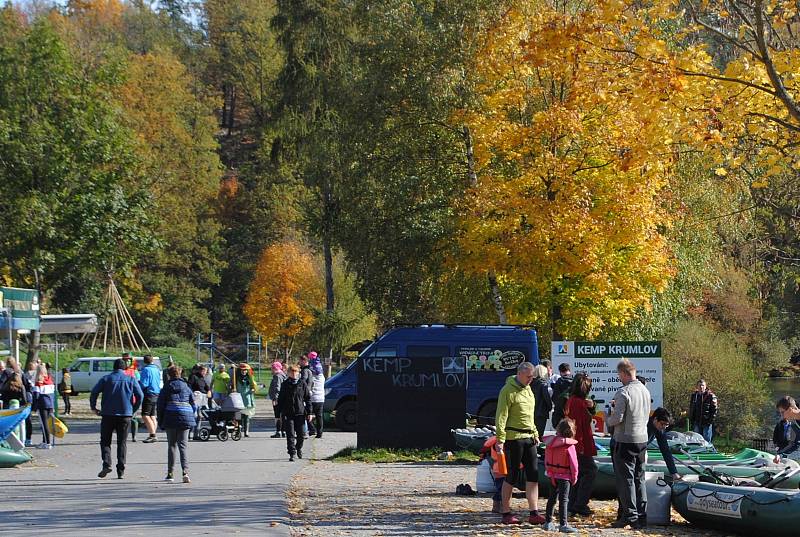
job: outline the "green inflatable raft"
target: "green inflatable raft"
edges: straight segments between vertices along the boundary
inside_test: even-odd
[[[675,482],[672,487],[671,503],[677,512],[691,524],[706,528],[723,530],[748,535],[762,535],[772,537],[797,537],[800,533],[800,492],[750,487],[739,487],[700,482]]]
[[[797,465],[792,460],[783,465],[765,464],[760,458],[750,463],[743,462],[739,465],[713,464],[704,465],[714,473],[723,476],[750,480],[763,484],[770,482],[775,476],[779,476],[783,471],[796,469]],[[601,458],[595,458],[598,468],[592,491],[592,498],[601,499],[612,499],[616,497],[616,476],[610,461],[605,461]],[[786,479],[777,484],[776,488],[797,491],[800,486],[800,472],[796,472]],[[668,475],[666,464],[662,461],[649,461],[646,467],[646,472],[656,472]],[[680,475],[696,475],[705,471],[703,467],[689,463],[696,471],[691,470],[679,463],[675,463]],[[543,490],[542,494],[549,494],[549,480],[544,474],[543,465],[539,465],[539,482]],[[700,478],[714,480],[710,475],[704,475]]]
[[[10,468],[29,461],[33,458],[24,450],[16,451],[12,450],[6,443],[0,443],[0,468]]]

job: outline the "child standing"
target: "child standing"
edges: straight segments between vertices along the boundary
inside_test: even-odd
[[[562,533],[578,533],[577,529],[568,525],[568,501],[570,486],[577,482],[578,470],[578,462],[575,446],[578,442],[574,439],[575,433],[575,423],[570,418],[564,418],[557,424],[555,436],[546,436],[543,440],[546,446],[545,453],[545,461],[546,475],[550,478],[551,490],[546,506],[545,522],[544,529],[548,531],[558,531]],[[559,524],[558,529],[552,521],[556,498],[559,502]]]
[[[775,458],[774,462],[779,463],[782,457],[794,460],[800,460],[800,425],[793,419],[788,418],[790,411],[797,412],[798,408],[794,399],[789,396],[785,396],[777,401],[776,406],[781,416],[781,420],[776,426],[773,435],[773,441],[778,449]]]

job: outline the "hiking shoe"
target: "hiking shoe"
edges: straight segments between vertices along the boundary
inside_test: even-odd
[[[281,436],[280,432],[276,432],[276,433],[270,436],[270,438],[281,438]]]
[[[550,522],[546,522],[543,526],[543,530],[546,531],[551,531],[553,532],[558,531],[558,526],[557,528],[556,524],[551,521]]]
[[[135,437],[132,437],[131,440],[134,444],[136,441]]]
[[[183,483],[191,483],[191,481],[188,474],[184,472],[183,476],[182,481],[183,479]]]
[[[544,517],[539,514],[535,515],[530,515],[528,519],[528,524],[539,525],[544,524],[546,520]]]
[[[502,514],[502,516],[501,523],[509,525],[514,524],[520,524],[521,520],[510,512],[508,513]]]
[[[124,475],[124,470],[117,469],[117,475],[118,479],[123,479]]]
[[[289,458],[289,462],[294,462],[295,460],[295,459],[294,455],[290,455]]]
[[[164,480],[164,481],[172,483],[173,481],[174,483],[174,478],[172,473],[168,473]]]
[[[302,451],[300,450],[298,450],[297,453],[297,457],[300,459],[304,458],[303,457]]]
[[[639,521],[633,521],[633,522],[626,520],[622,519],[618,519],[609,526],[612,528],[616,528],[620,529],[628,527],[634,530]]]
[[[105,468],[105,467],[98,473],[98,477],[101,478],[103,478],[107,476],[110,472],[111,474],[111,469],[109,468]]]
[[[51,445],[43,442],[43,443],[38,444],[36,447],[38,449],[45,449],[43,450],[51,449]]]
[[[144,443],[152,443],[156,442],[157,439],[155,435],[150,435],[152,436],[147,436],[149,437],[142,442]]]
[[[568,525],[563,525],[559,527],[558,531],[561,533],[578,533],[578,529]]]
[[[321,434],[317,434],[316,437],[318,439],[322,438],[322,434],[320,433]]]
[[[569,511],[572,514],[582,516],[590,516],[594,513],[592,509],[587,506],[578,506],[580,507],[570,508]]]

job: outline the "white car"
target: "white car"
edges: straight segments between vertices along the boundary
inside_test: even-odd
[[[94,387],[100,378],[112,372],[114,361],[120,357],[88,357],[78,358],[68,369],[70,373],[73,392],[73,396],[79,393],[90,392]],[[140,356],[134,356],[139,371],[143,366],[143,358]],[[161,370],[161,363],[159,357],[153,357],[153,363]],[[61,372],[59,371],[56,376],[56,384],[60,383],[61,377]]]

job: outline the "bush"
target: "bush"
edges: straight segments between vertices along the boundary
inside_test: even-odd
[[[745,346],[738,342],[732,333],[719,331],[710,325],[698,320],[686,320],[678,323],[674,331],[664,341],[664,404],[676,415],[685,415],[688,411],[690,396],[698,379],[703,377],[719,399],[719,410],[715,424],[718,433],[729,438],[742,439],[764,434],[766,429],[771,430],[771,425],[764,422],[764,412],[768,404],[769,394],[765,380],[754,372],[752,361]]]

